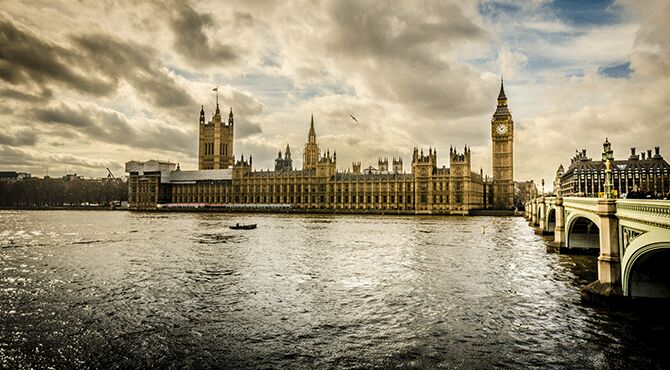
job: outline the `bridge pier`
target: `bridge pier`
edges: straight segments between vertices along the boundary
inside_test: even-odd
[[[550,213],[554,205],[557,198],[553,197],[545,197],[541,199],[540,212],[540,219],[538,228],[535,229],[536,234],[545,236],[546,235],[553,235],[555,231],[555,222],[556,212],[554,212],[554,219],[553,221],[554,225],[550,225],[551,220],[550,217]]]
[[[542,197],[538,199],[538,211],[539,217],[535,230],[535,234],[540,235],[544,235],[545,231],[546,215],[546,208],[545,199],[546,198]]]
[[[526,202],[524,205],[524,218],[528,221],[530,221],[530,213],[529,208],[530,206],[530,202]]]
[[[563,197],[559,197],[554,200],[555,211],[555,215],[554,240],[551,244],[555,251],[560,251],[560,248],[565,245],[565,216],[563,202]]]
[[[581,292],[581,296],[583,300],[591,302],[609,302],[620,299],[623,295],[621,284],[621,263],[619,253],[618,219],[616,216],[616,199],[598,199],[596,207],[596,212],[600,220],[600,253],[598,259],[598,280],[582,288]]]
[[[537,221],[537,211],[538,207],[537,203],[537,199],[534,199],[531,203],[531,208],[532,210],[531,215],[531,219],[530,226],[534,227],[536,225]]]

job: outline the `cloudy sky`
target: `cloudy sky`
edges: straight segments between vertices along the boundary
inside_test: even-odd
[[[180,162],[183,169],[196,169],[197,121],[201,104],[209,117],[214,109],[213,87],[219,85],[221,106],[226,112],[232,105],[236,119],[235,155],[253,154],[256,169],[270,168],[278,150],[289,143],[299,168],[312,112],[321,149],[337,150],[339,170],[348,169],[354,160],[372,165],[380,156],[402,156],[408,169],[413,146],[438,148],[438,164],[448,166],[448,147],[472,146],[473,170],[490,174],[490,123],[502,73],[515,123],[515,179],[551,179],[560,163],[567,164],[576,149],[586,148],[591,156],[599,157],[605,136],[612,140],[616,157],[627,157],[631,146],[646,149],[661,146],[662,154],[670,154],[670,89],[670,1],[489,0],[475,1],[202,1],[0,1],[0,170],[22,170],[41,176],[48,170],[51,176],[72,172],[94,177],[105,176],[107,166],[119,176],[127,160],[159,159]],[[356,115],[359,125],[348,116]]]

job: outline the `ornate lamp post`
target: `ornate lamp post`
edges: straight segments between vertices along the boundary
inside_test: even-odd
[[[611,148],[611,142],[610,144],[607,138],[604,144],[603,143],[604,150],[602,154],[602,159],[605,163],[605,179],[604,190],[606,199],[613,199],[614,197],[613,193],[612,174],[612,169],[611,169],[613,157],[613,151]]]

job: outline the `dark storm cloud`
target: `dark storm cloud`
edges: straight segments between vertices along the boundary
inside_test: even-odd
[[[377,2],[333,1],[329,10],[330,22],[324,25],[324,31],[321,38],[326,51],[350,77],[358,77],[375,96],[406,105],[420,115],[431,117],[462,117],[480,113],[485,104],[486,85],[479,79],[479,72],[445,57],[465,43],[486,41],[488,34],[469,17],[460,6],[454,3],[422,3],[423,10],[419,12],[410,7],[394,6],[390,3]]]
[[[98,34],[72,38],[86,55],[91,65],[117,81],[124,78],[134,87],[137,93],[156,106],[166,108],[189,106],[194,106],[195,102],[184,89],[176,85],[173,77],[169,76],[165,70],[161,70],[162,66],[157,58],[153,55],[153,51],[145,46],[129,42],[122,41],[110,35]]]
[[[36,118],[44,122],[60,123],[70,126],[86,128],[95,126],[89,111],[81,111],[73,109],[65,105],[61,104],[58,108],[47,108],[34,110],[34,114]]]
[[[53,107],[38,109],[34,111],[34,118],[40,121],[79,133],[94,140],[115,144],[127,145],[141,148],[174,151],[192,155],[196,140],[190,134],[168,126],[155,127],[147,126],[136,127],[128,122],[125,117],[116,112],[101,110],[89,107],[71,106],[61,104]]]
[[[21,30],[8,21],[1,21],[0,26],[0,79],[14,85],[44,87],[45,84],[59,84],[79,92],[96,96],[106,96],[117,92],[120,81],[126,80],[140,96],[153,105],[175,112],[182,112],[182,108],[196,106],[195,102],[185,89],[179,86],[158,58],[154,49],[129,41],[125,41],[106,34],[92,34],[73,36],[69,39],[73,42],[71,49],[51,44],[30,33]],[[22,97],[14,93],[14,97]]]
[[[218,27],[213,16],[209,13],[198,13],[194,8],[187,4],[184,4],[174,9],[170,23],[174,36],[174,48],[187,61],[192,65],[198,67],[207,66],[222,65],[234,62],[238,57],[234,46],[210,39],[204,31],[211,27]],[[251,21],[252,18],[241,16],[242,21]]]
[[[236,119],[235,126],[235,138],[244,138],[258,134],[262,132],[262,129],[259,123],[243,118],[241,119]]]
[[[0,98],[14,100],[18,101],[33,102],[40,102],[49,100],[53,95],[52,91],[48,89],[43,89],[40,95],[36,95],[27,93],[21,91],[8,88],[0,89]]]
[[[0,144],[0,163],[3,163],[4,166],[21,166],[39,164],[39,158],[36,158],[36,156],[22,149]]]
[[[86,56],[88,64],[116,81],[124,79],[133,86],[138,94],[157,107],[167,108],[192,107],[196,105],[191,96],[182,88],[177,85],[175,79],[169,75],[155,55],[155,51],[146,46],[118,39],[110,35],[100,34],[83,35],[72,38],[75,43]]]
[[[114,85],[110,81],[90,76],[86,76],[74,70],[69,66],[76,60],[76,53],[71,50],[42,41],[37,36],[19,29],[8,21],[0,19],[0,79],[14,85],[26,84],[32,82],[39,84],[50,82],[56,82],[78,91],[96,95],[107,95]]]
[[[429,62],[435,63],[438,59],[433,55],[429,55],[424,47],[436,44],[445,48],[464,39],[476,39],[485,37],[485,32],[466,16],[458,5],[446,3],[436,4],[425,4],[427,9],[420,12],[406,10],[401,7],[393,7],[393,3],[375,2],[368,3],[353,1],[333,1],[329,12],[332,19],[332,38],[328,41],[331,51],[348,55],[377,57],[383,56],[395,59],[402,58],[411,58],[412,62]],[[436,19],[430,20],[425,14],[430,14]]]
[[[62,164],[79,167],[84,167],[99,170],[106,167],[113,168],[121,168],[118,162],[110,160],[93,160],[70,154],[48,154],[41,152],[12,147],[0,144],[0,162],[7,166],[27,168],[34,170],[42,170],[47,163],[50,167],[56,164]]]
[[[13,133],[9,132],[0,132],[0,144],[3,144],[11,146],[31,146],[37,143],[37,135],[32,131],[27,129],[23,129]]]

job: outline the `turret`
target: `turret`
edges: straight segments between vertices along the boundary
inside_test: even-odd
[[[199,120],[199,123],[202,125],[206,124],[204,108],[204,105],[202,105],[201,108]]]
[[[240,178],[245,176],[251,172],[252,164],[252,157],[250,156],[248,161],[244,159],[244,155],[241,155],[241,158],[235,162],[233,169],[234,175],[232,175],[236,178]]]
[[[335,175],[336,171],[336,155],[335,151],[331,157],[330,150],[327,150],[325,154],[319,158],[318,163],[316,167],[317,171],[316,175],[320,177],[329,177]]]
[[[356,174],[360,174],[361,172],[361,162],[352,162],[352,173]]]
[[[275,161],[275,171],[290,171],[293,169],[292,165],[292,161],[288,144],[287,143],[286,150],[286,154],[285,152],[283,159],[281,149],[278,153],[278,155]]]
[[[231,126],[234,124],[234,120],[232,107],[231,106],[228,120],[228,125]]]
[[[378,158],[378,169],[380,173],[384,173],[388,172],[388,158]]]
[[[464,150],[462,154],[455,149],[450,153],[450,173],[452,177],[461,176],[470,177],[471,173],[471,153],[470,149],[466,146],[464,146]]]
[[[397,160],[394,156],[392,166],[393,164],[393,173],[398,174],[403,172],[403,162],[402,158],[398,158]]]
[[[420,151],[416,148],[414,148],[414,152],[412,166],[412,173],[416,174],[421,173],[425,175],[433,173],[436,169],[437,163],[437,158],[436,151],[429,147],[429,152],[425,156],[422,148]],[[419,171],[419,168],[423,168],[423,170]]]
[[[454,149],[453,148],[450,152],[450,161],[452,164],[456,162],[470,163],[471,156],[471,152],[470,148],[466,145],[462,154],[458,153],[458,151]]]

